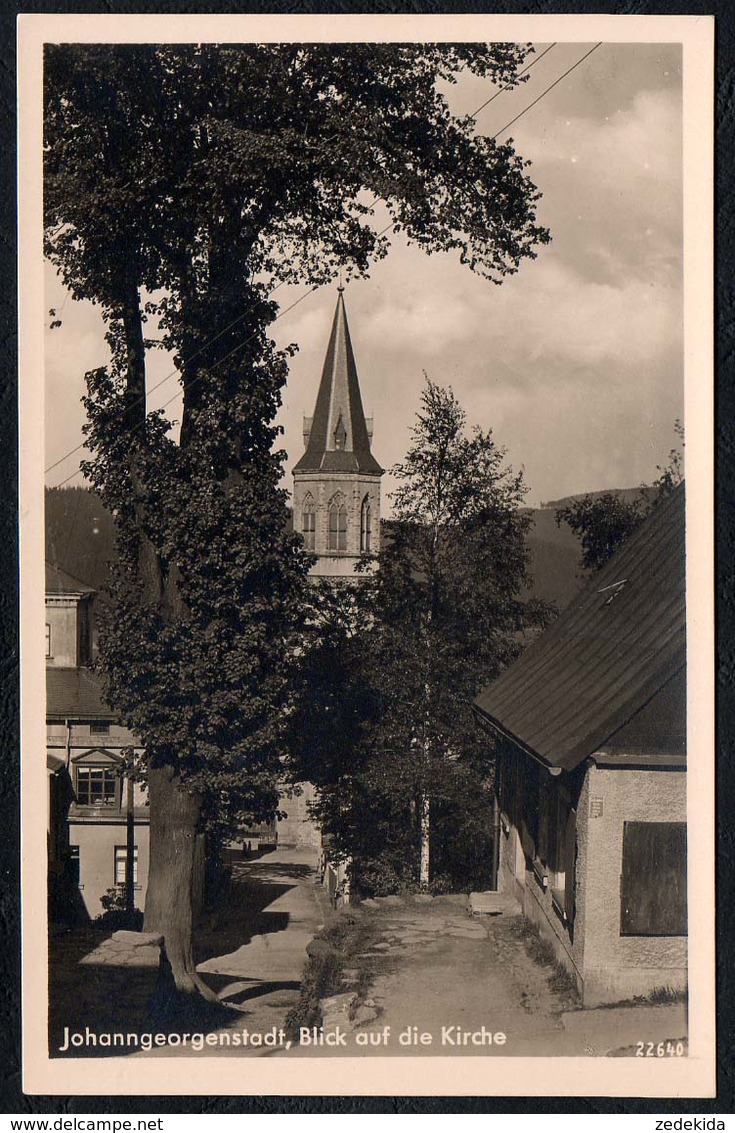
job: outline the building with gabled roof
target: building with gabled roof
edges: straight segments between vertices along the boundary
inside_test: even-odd
[[[89,664],[92,659],[92,609],[95,593],[93,589],[55,565],[47,561],[45,565],[46,619],[46,668],[67,669]]]
[[[355,567],[362,555],[378,553],[380,537],[380,482],[383,470],[371,453],[372,419],[365,418],[357,371],[344,302],[344,289],[340,287],[313,416],[304,419],[304,454],[294,467],[293,515],[294,529],[302,535],[307,549],[319,557],[311,572],[313,577],[346,578],[354,576]]]
[[[141,909],[144,904],[149,852],[149,813],[144,790],[124,775],[124,751],[139,748],[137,741],[115,711],[104,701],[99,677],[90,666],[93,652],[93,606],[96,591],[53,564],[46,563],[46,696],[48,800],[48,860],[51,919],[94,918],[103,912],[101,898],[113,888]]]
[[[88,597],[94,594],[94,589],[65,571],[56,564],[45,561],[45,585],[46,593],[50,595],[67,595],[82,598]]]
[[[683,988],[686,982],[686,659],[684,485],[651,511],[627,542],[572,601],[559,617],[475,702],[476,713],[495,735],[498,812],[498,888],[516,897],[574,977],[586,1006],[649,994],[655,988]]]

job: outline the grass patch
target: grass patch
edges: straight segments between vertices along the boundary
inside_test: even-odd
[[[320,1001],[326,997],[346,991],[342,981],[345,968],[357,969],[358,975],[351,989],[361,998],[366,995],[374,975],[368,960],[360,954],[368,948],[377,934],[377,926],[373,918],[356,910],[348,909],[334,914],[314,940],[323,942],[328,948],[309,957],[304,970],[298,1002],[287,1015],[284,1025],[287,1039],[298,1041],[300,1027],[322,1026]]]
[[[578,1001],[579,993],[575,979],[565,966],[557,960],[553,974],[549,978],[549,985],[551,990],[561,998],[573,1002]]]
[[[513,927],[512,934],[515,939],[522,941],[529,957],[539,966],[543,968],[552,969],[548,977],[548,984],[551,991],[569,1004],[578,1002],[579,994],[575,979],[562,962],[557,959],[556,952],[551,942],[541,936],[538,927],[531,921],[521,916]]]
[[[556,953],[551,943],[538,935],[526,937],[525,944],[527,953],[533,961],[542,967],[551,967],[555,965],[556,961]]]
[[[653,988],[648,995],[633,996],[629,999],[603,1004],[607,1008],[624,1008],[644,1006],[656,1006],[687,1002],[688,993],[686,988],[673,988],[669,986],[661,986]]]
[[[647,997],[647,1002],[653,1005],[661,1005],[675,1003],[686,1002],[687,998],[687,989],[683,988],[673,988],[666,985],[661,987],[655,987]]]
[[[320,1026],[322,1021],[320,1000],[338,991],[340,987],[341,973],[345,965],[344,959],[337,954],[310,958],[306,963],[301,985],[298,1004],[291,1009],[286,1017],[284,1027],[287,1039],[298,1042],[300,1027]]]
[[[515,940],[525,941],[531,938],[539,938],[539,932],[535,924],[526,918],[519,915],[510,925],[510,931],[509,935]]]

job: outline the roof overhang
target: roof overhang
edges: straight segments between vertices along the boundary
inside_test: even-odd
[[[541,766],[551,775],[555,777],[565,772],[570,773],[588,759],[601,769],[618,770],[668,770],[685,772],[687,768],[686,752],[648,752],[638,751],[622,752],[599,750],[591,752],[564,766],[551,763],[479,706],[476,702],[472,707],[479,720],[504,740],[510,743],[526,756]]]
[[[550,762],[506,728],[500,722],[485,711],[475,702],[472,707],[474,712],[481,722],[503,739],[510,742],[527,756],[546,770],[550,774],[555,777],[559,775],[565,770],[574,770],[577,764],[570,768],[565,768]]]

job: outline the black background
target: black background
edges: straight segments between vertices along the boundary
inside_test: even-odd
[[[0,1112],[33,1114],[176,1113],[230,1114],[309,1113],[500,1113],[688,1113],[700,1115],[735,1112],[733,1049],[735,946],[733,884],[735,802],[730,761],[734,756],[733,662],[735,634],[733,493],[735,430],[735,398],[733,376],[735,269],[735,120],[735,5],[724,0],[707,3],[604,2],[446,3],[418,0],[413,3],[255,3],[147,2],[11,3],[6,0],[0,12],[0,298],[0,548],[0,817],[3,833],[0,842]],[[15,18],[17,13],[188,14],[205,13],[288,14],[461,14],[547,14],[708,15],[716,16],[716,241],[716,362],[718,695],[717,852],[718,917],[718,1093],[716,1099],[371,1097],[367,1098],[319,1098],[147,1096],[29,1096],[22,1094],[20,1052],[19,819],[17,408],[15,60]]]

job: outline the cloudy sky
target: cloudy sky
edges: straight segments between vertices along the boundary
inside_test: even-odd
[[[426,371],[435,382],[451,385],[472,422],[492,429],[514,467],[524,467],[531,504],[597,488],[633,486],[652,479],[674,443],[674,421],[683,416],[681,205],[681,53],[677,45],[603,44],[510,129],[519,153],[531,161],[530,175],[542,192],[538,219],[551,229],[553,241],[499,288],[478,278],[447,255],[428,256],[398,240],[368,280],[349,284],[345,298],[366,411],[375,417],[373,452],[386,469],[404,456]],[[97,309],[67,297],[51,269],[47,270],[47,306],[59,310],[63,327],[47,332],[46,463],[50,465],[81,441],[83,374],[107,358]],[[311,294],[272,327],[278,344],[298,343],[281,414],[289,470],[302,453],[302,415],[312,412],[336,299],[336,286]],[[498,97],[478,116],[477,131],[493,135],[518,114],[593,45],[557,44],[532,69],[527,83]],[[494,92],[489,82],[472,78],[452,90],[452,109],[469,114]],[[58,484],[75,471],[78,453],[47,473],[47,483]],[[154,353],[149,369],[151,385],[172,370],[166,357]],[[174,376],[151,396],[152,409],[176,396]],[[279,298],[285,310],[304,289],[280,289]],[[181,406],[176,399],[166,409],[176,418]]]

